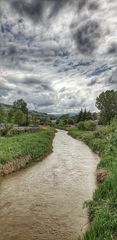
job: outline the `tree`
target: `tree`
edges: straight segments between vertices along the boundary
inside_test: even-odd
[[[115,117],[116,115],[117,117],[117,91],[111,90],[107,90],[106,92],[102,92],[96,100],[96,107],[101,111],[100,118],[100,122],[101,124],[105,124],[110,123],[111,119]]]
[[[78,115],[77,122],[79,122],[83,120],[83,110],[81,109]]]
[[[22,126],[25,125],[26,121],[26,115],[19,109],[18,108],[15,112],[14,121],[14,123],[20,125],[18,126]]]
[[[20,99],[18,100],[13,103],[13,108],[15,109],[19,109],[25,114],[29,113],[28,112],[27,103],[22,99]]]
[[[74,123],[75,123],[73,118],[69,118],[67,123],[70,125],[74,125]]]
[[[6,113],[3,107],[1,105],[0,107],[0,124],[3,123],[4,123],[6,117]]]
[[[12,108],[11,108],[8,113],[8,115],[7,119],[8,123],[14,123],[14,122],[15,118],[14,120],[15,116],[15,110]]]
[[[38,114],[30,114],[29,120],[29,124],[36,126],[38,126],[40,122],[40,118]]]
[[[82,114],[82,121],[85,121],[87,118],[87,112],[86,107]]]
[[[56,124],[58,125],[60,121],[59,117],[58,119],[57,117]]]
[[[22,99],[20,99],[16,101],[13,103],[13,108],[15,112],[18,110],[22,111],[23,115],[24,113],[26,117],[25,120],[26,118],[25,123],[27,126],[28,122],[28,112],[27,103]]]
[[[81,109],[79,113],[77,118],[77,122],[89,120],[92,120],[93,118],[93,117],[91,112],[86,110],[86,107],[84,111]]]
[[[92,120],[97,120],[97,116],[96,112],[93,112],[92,115]]]
[[[84,120],[92,120],[93,118],[93,114],[89,111],[87,112],[86,113],[86,119]]]

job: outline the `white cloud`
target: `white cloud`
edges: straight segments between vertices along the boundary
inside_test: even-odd
[[[67,0],[60,0],[61,9],[56,0],[51,0],[51,5],[43,6],[42,11],[42,16],[37,22],[37,10],[33,7],[35,11],[36,17],[30,12],[29,8],[23,9],[23,16],[19,9],[11,8],[8,3],[17,2],[17,0],[6,1],[0,1],[0,8],[2,12],[0,28],[0,85],[1,89],[0,94],[0,101],[7,103],[11,103],[17,98],[24,98],[28,103],[30,107],[40,111],[53,112],[68,112],[73,111],[77,112],[82,107],[86,107],[95,110],[94,103],[97,95],[104,90],[117,88],[117,78],[112,76],[117,63],[117,18],[116,14],[117,10],[117,4],[116,0],[111,1],[109,0],[99,1],[95,6],[92,0],[83,1],[86,4],[78,9],[78,1],[73,0],[71,5],[67,4]],[[40,10],[39,0],[33,1]],[[2,85],[3,80],[7,87]],[[49,16],[52,11],[51,19]],[[58,6],[59,11],[55,7]],[[32,80],[32,86],[30,83]],[[37,80],[37,86],[35,84]],[[44,86],[42,88],[42,82]],[[22,3],[21,0],[20,7]]]

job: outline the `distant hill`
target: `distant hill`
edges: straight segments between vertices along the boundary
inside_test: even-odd
[[[33,110],[29,110],[29,114],[40,115],[38,116],[44,117],[48,117],[48,116],[53,119],[55,119],[60,117],[64,114],[63,113],[49,114],[40,112]],[[12,105],[1,103],[0,102],[0,106],[1,106],[6,109],[6,111],[10,110],[11,107],[12,109]],[[78,115],[76,113],[72,112],[73,113],[68,113],[70,117],[74,117],[72,116]]]
[[[9,109],[13,106],[12,105],[4,104],[5,103],[0,103],[0,107],[2,107],[6,109],[7,110],[11,110]]]
[[[38,116],[44,117],[48,117],[49,115],[49,114],[36,111],[32,110],[29,110],[29,114],[40,115]],[[0,107],[2,107],[7,111],[9,111],[12,107],[12,105],[1,103],[0,102]]]
[[[66,115],[62,113],[56,113],[54,114],[50,114],[48,115],[52,115],[56,117],[61,117],[62,115]],[[76,116],[78,113],[71,112],[69,113],[70,112],[66,113],[67,114],[71,117],[74,116]]]

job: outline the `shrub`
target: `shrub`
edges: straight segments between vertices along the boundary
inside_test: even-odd
[[[113,119],[110,124],[111,125],[108,125],[104,127],[99,128],[98,130],[94,132],[94,137],[102,139],[107,137],[110,135],[108,134],[116,133],[117,131],[117,120],[115,119]]]
[[[9,136],[11,133],[12,128],[13,128],[12,124],[5,123],[4,126],[0,131],[0,136]]]
[[[96,122],[92,120],[87,120],[89,121],[82,121],[77,124],[79,125],[77,125],[79,130],[93,131],[96,129]]]
[[[88,120],[90,121],[85,121],[85,130],[94,131],[96,128],[96,122],[92,120]]]
[[[85,130],[85,122],[84,121],[80,121],[77,126],[78,126],[78,129],[81,130]]]

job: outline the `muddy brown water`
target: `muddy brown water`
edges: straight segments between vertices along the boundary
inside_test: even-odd
[[[56,134],[53,144],[53,153],[48,156],[45,160],[17,173],[8,176],[1,179],[0,188],[0,240],[77,240],[79,235],[88,227],[88,215],[87,210],[83,208],[84,201],[91,199],[96,185],[96,179],[95,174],[98,161],[98,157],[94,154],[91,151],[85,144],[68,136],[67,132],[59,130]]]

